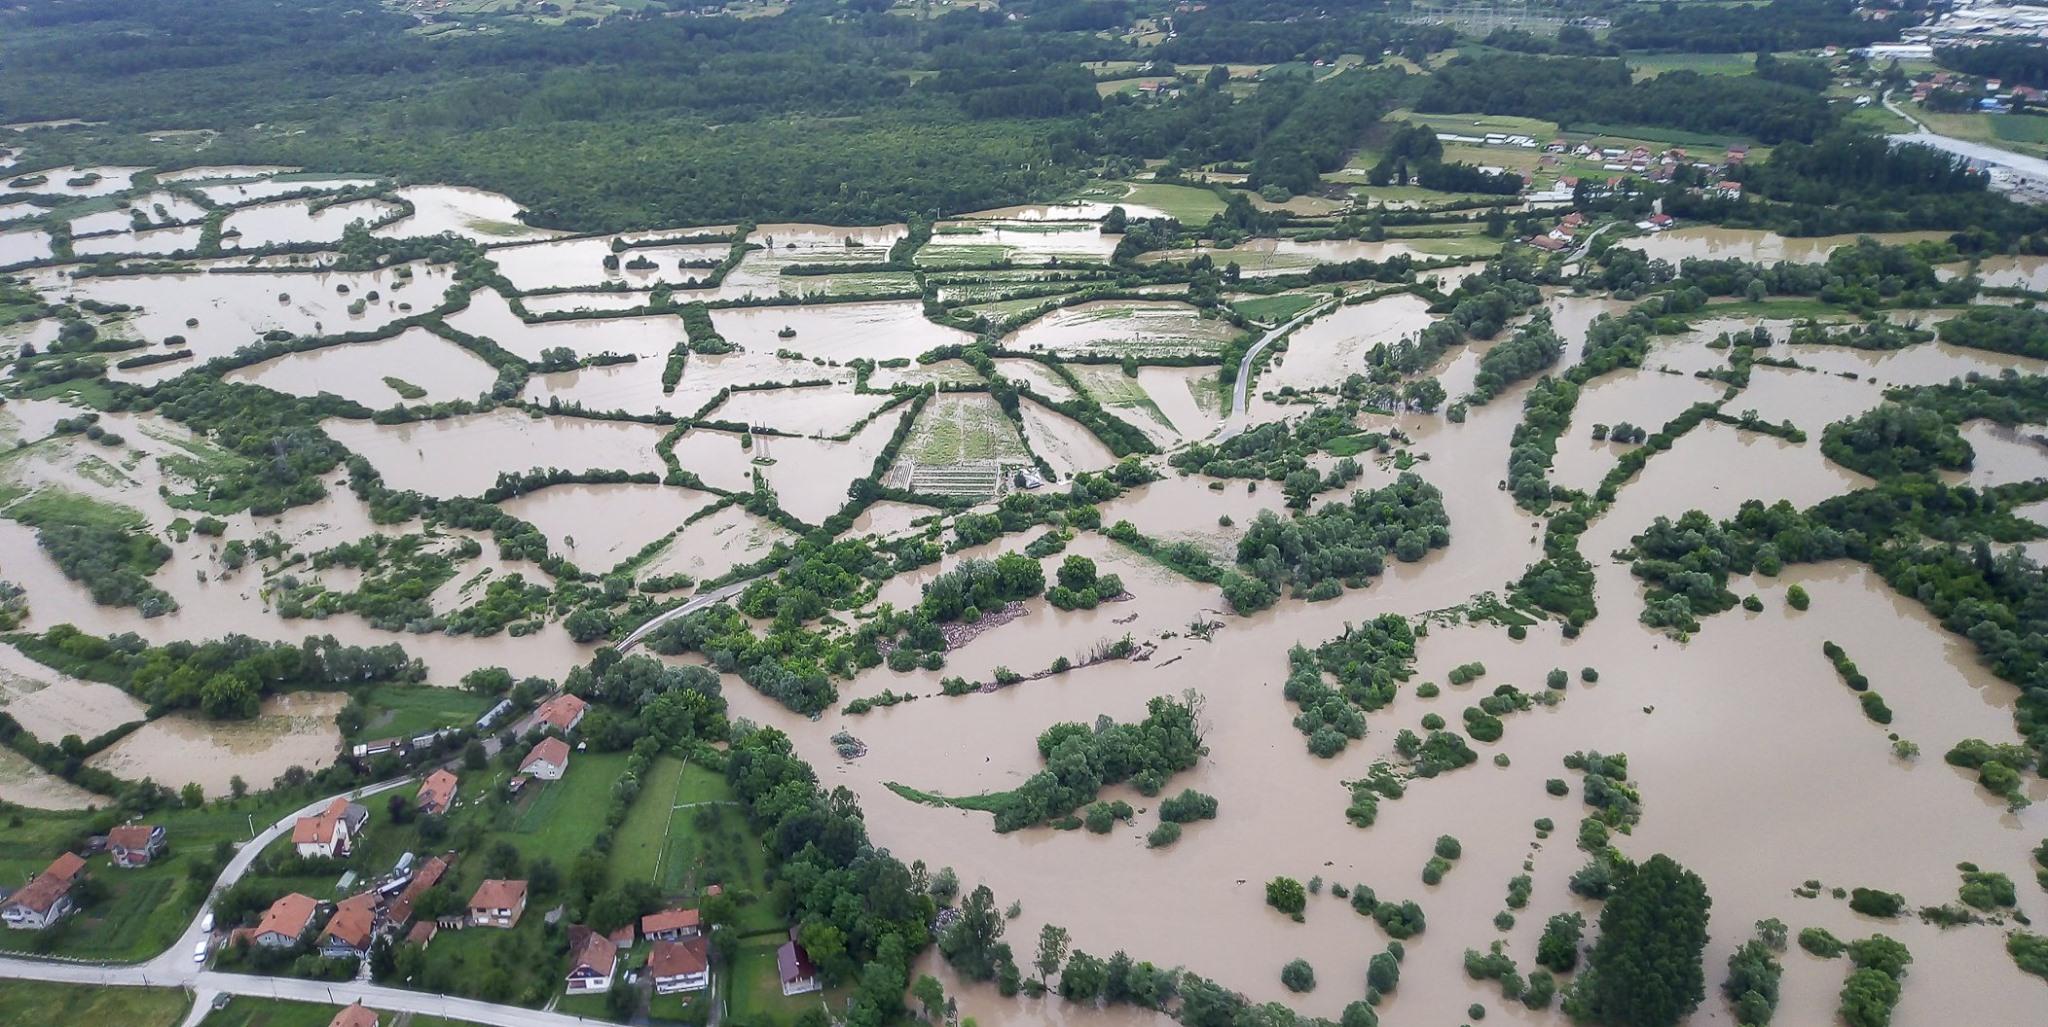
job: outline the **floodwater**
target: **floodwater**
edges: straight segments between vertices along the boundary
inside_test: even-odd
[[[583,358],[605,352],[637,355],[643,359],[664,359],[673,346],[685,336],[680,318],[672,314],[600,319],[580,319],[527,323],[512,310],[508,300],[490,288],[472,292],[468,306],[446,319],[452,328],[491,339],[505,349],[533,362],[539,360],[544,349],[567,347]],[[658,383],[659,367],[653,373]]]
[[[166,191],[156,191],[121,201],[122,207],[74,218],[70,223],[73,236],[110,231],[128,231],[133,225],[133,213],[139,211],[153,224],[191,221],[204,218],[206,211],[195,202],[179,194]]]
[[[88,741],[124,724],[146,719],[146,706],[113,685],[74,678],[36,662],[10,645],[0,645],[0,709],[12,716],[22,728],[46,743],[54,744],[71,734]]]
[[[121,232],[113,235],[73,240],[73,252],[82,257],[116,254],[140,254],[165,255],[198,250],[204,233],[203,226],[187,225],[136,231]]]
[[[0,233],[0,266],[5,266],[52,259],[51,238],[48,233],[40,230]]]
[[[1973,466],[1966,474],[1952,475],[1980,488],[2048,477],[2048,443],[2043,442],[2045,428],[2039,424],[2010,427],[1985,420],[1974,420],[1962,425],[1961,434],[1974,450]]]
[[[1115,464],[1118,459],[1095,435],[1072,419],[1048,409],[1029,399],[1020,400],[1020,412],[1026,435],[1034,452],[1044,459],[1061,478],[1069,478],[1078,472],[1099,470]]]
[[[394,193],[414,206],[415,214],[376,231],[378,235],[393,238],[423,236],[449,232],[483,243],[499,242],[517,239],[546,238],[558,233],[525,225],[519,219],[520,207],[517,202],[503,195],[473,188],[441,185],[399,187]]]
[[[870,378],[870,388],[887,389],[904,384],[913,386],[949,382],[979,383],[983,380],[980,374],[962,360],[950,359],[927,364],[913,362],[902,368],[876,368]]]
[[[1140,368],[1137,382],[1182,440],[1206,436],[1221,425],[1223,396],[1219,393],[1219,369],[1202,367],[1180,368],[1148,366]]]
[[[529,296],[522,299],[529,312],[536,315],[575,311],[623,311],[646,305],[649,301],[649,293],[634,291],[584,291]]]
[[[1171,301],[1097,300],[1061,308],[1027,324],[1004,340],[1010,348],[1065,354],[1078,353],[1143,354],[1214,353],[1238,332],[1226,320],[1202,318],[1192,305]]]
[[[226,379],[253,383],[282,392],[305,396],[330,393],[379,409],[398,404],[431,404],[449,400],[472,399],[489,392],[497,376],[494,369],[477,356],[423,328],[414,327],[386,340],[337,346],[290,354],[228,373]],[[385,378],[396,377],[427,392],[424,396],[407,400]]]
[[[807,435],[833,436],[845,433],[889,399],[885,396],[855,393],[848,389],[829,387],[807,387],[794,389],[752,390],[734,393],[710,415],[713,420],[727,421]]]
[[[890,501],[872,503],[855,520],[848,533],[853,536],[872,535],[890,537],[908,533],[918,526],[917,522],[940,516],[942,512],[934,508]]]
[[[0,748],[0,802],[14,803],[32,809],[55,810],[77,810],[107,804],[109,800],[72,784],[41,769],[11,749]]]
[[[643,576],[655,576],[682,573],[702,582],[722,575],[736,566],[757,561],[767,556],[776,542],[794,542],[795,535],[736,506],[728,506],[686,527],[673,543],[644,566]]]
[[[27,202],[0,204],[0,223],[39,216],[43,212],[42,208]]]
[[[612,256],[612,236],[601,236],[494,247],[489,255],[509,281],[520,291],[545,288],[592,288],[612,283],[643,290],[663,281],[674,285],[706,277],[710,269],[703,267],[678,267],[678,262],[723,261],[731,249],[726,242],[629,249],[619,253],[620,269],[608,271],[604,266],[605,257]],[[624,264],[642,256],[658,266],[642,270],[626,268]],[[667,234],[672,237],[697,233],[677,232]],[[618,237],[633,240],[632,234]]]
[[[1275,355],[1254,383],[1256,393],[1273,392],[1289,385],[1299,390],[1336,388],[1349,374],[1365,372],[1365,356],[1375,345],[1391,345],[1404,338],[1412,338],[1431,322],[1427,301],[1406,292],[1356,305],[1343,305],[1295,330],[1286,341],[1286,351]],[[1255,395],[1251,404],[1256,411],[1260,403]]]
[[[2007,367],[2025,374],[2038,374],[2048,369],[2048,361],[2027,357],[1953,346],[1937,340],[1890,351],[1864,350],[1847,347],[1818,345],[1773,347],[1770,356],[1788,356],[1805,366],[1829,373],[1852,373],[1890,385],[1938,385],[1973,372],[1994,376]]]
[[[1832,422],[1855,416],[1883,402],[1882,388],[1867,380],[1858,381],[1812,371],[1756,365],[1752,367],[1749,385],[1722,409],[1737,417],[1750,410],[1771,424],[1789,420],[1816,439],[1822,427]]]
[[[746,491],[751,489],[752,452],[742,446],[743,436],[721,431],[699,428],[686,432],[676,441],[673,451],[682,469],[695,474],[707,485],[730,491]]]
[[[244,722],[208,721],[193,713],[179,712],[157,719],[93,758],[88,764],[129,779],[149,778],[174,790],[188,783],[198,783],[209,797],[229,794],[231,778],[240,776],[253,787],[264,787],[294,765],[314,771],[332,762],[341,749],[341,736],[333,718],[348,701],[345,692],[297,692],[266,698],[256,720]]]
[[[1625,421],[1655,431],[1694,403],[1718,400],[1724,390],[1720,383],[1686,376],[1633,369],[1626,369],[1603,376],[1582,391],[1566,434],[1560,439],[1551,477],[1556,484],[1587,491],[1593,490],[1620,454],[1634,447],[1591,439],[1593,424],[1613,425]]]
[[[1247,240],[1232,247],[1199,246],[1191,249],[1150,251],[1138,257],[1140,263],[1189,260],[1202,255],[1209,255],[1219,269],[1235,262],[1244,276],[1257,277],[1304,272],[1318,263],[1347,261],[1357,259],[1384,261],[1401,254],[1417,259],[1431,259],[1428,250],[1400,240],[1370,242],[1351,240],[1308,240],[1260,238]]]
[[[637,553],[642,547],[681,525],[690,515],[716,501],[713,495],[689,489],[649,484],[557,485],[514,498],[501,505],[507,513],[531,523],[548,537],[552,548],[587,570],[602,571]]]
[[[994,365],[1002,377],[1028,385],[1032,390],[1056,402],[1071,400],[1077,398],[1075,390],[1043,363],[1027,358],[1001,358],[994,360]],[[1069,365],[1070,371],[1083,365]]]
[[[0,186],[4,191],[76,198],[103,196],[127,191],[131,188],[134,174],[147,169],[136,167],[89,166],[84,167],[73,166],[47,169],[21,174],[6,174],[4,181],[35,175],[45,176],[48,180],[40,185],[24,187]],[[73,185],[72,179],[92,178],[89,182]]]
[[[216,203],[224,205],[235,205],[251,203],[305,190],[335,191],[351,186],[368,186],[376,184],[377,179],[365,176],[316,176],[289,178],[266,176],[255,180],[204,185],[197,190]]]
[[[938,267],[988,264],[1004,259],[1019,264],[1040,264],[1077,261],[1104,262],[1111,256],[1122,237],[1103,233],[1092,223],[1066,224],[1024,221],[941,221],[928,244],[919,251],[916,260],[923,267]]]
[[[852,482],[868,475],[902,419],[910,415],[906,405],[876,419],[847,441],[841,442],[814,439],[756,436],[753,458],[773,462],[757,465],[784,510],[808,524],[819,524],[849,501],[847,491]]]
[[[173,171],[158,172],[157,179],[163,182],[175,182],[255,178],[295,172],[302,170],[296,167],[279,165],[215,165],[194,167]]]
[[[2024,256],[1996,256],[1984,258],[1978,263],[1976,272],[1985,287],[2000,288],[2016,287],[2037,291],[2048,289],[2048,257]]]
[[[1145,205],[1099,201],[1074,201],[1061,203],[1015,205],[972,212],[959,215],[962,220],[1005,220],[1031,222],[1058,221],[1098,221],[1107,216],[1114,207],[1121,206],[1130,218],[1156,218],[1169,216],[1163,210]]]
[[[925,320],[920,301],[893,301],[887,302],[827,304],[721,309],[711,312],[714,325],[727,340],[747,350],[769,353],[787,349],[809,357],[844,363],[856,358],[883,359],[912,358],[937,347],[972,342],[971,334]],[[796,333],[786,339],[780,333],[787,328]]]
[[[367,458],[392,488],[414,490],[441,498],[479,495],[494,484],[500,473],[522,473],[539,467],[572,470],[616,470],[663,473],[664,467],[653,447],[664,431],[657,425],[566,417],[535,417],[503,408],[491,412],[408,424],[379,425],[366,421],[331,419],[321,422],[324,430],[348,449]]]
[[[242,208],[228,215],[223,224],[222,247],[251,249],[294,243],[339,241],[347,227],[354,222],[372,223],[399,209],[383,200],[361,200],[337,204],[315,211],[312,199],[299,199]]]
[[[129,316],[136,335],[155,342],[179,334],[199,361],[233,353],[273,328],[304,336],[373,330],[406,315],[397,304],[410,303],[416,312],[439,304],[453,269],[414,263],[408,279],[391,267],[372,272],[290,271],[243,273],[193,273],[87,278],[59,287],[56,294],[138,306],[141,312]],[[350,305],[377,290],[381,301],[367,304],[362,313],[350,313]]]
[[[1644,237],[1626,239],[1615,244],[1640,250],[1652,258],[1676,263],[1687,258],[1720,259],[1736,258],[1755,262],[1772,263],[1782,261],[1801,263],[1821,263],[1835,248],[1854,243],[1860,235],[1844,235],[1788,238],[1770,231],[1711,227],[1685,227]],[[1922,231],[1872,234],[1868,237],[1890,245],[1945,239],[1949,233]]]

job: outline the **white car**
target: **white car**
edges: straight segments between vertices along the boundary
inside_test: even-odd
[[[203,933],[210,934],[214,929],[215,920],[213,913],[209,911],[203,917],[200,923],[200,929]]]
[[[203,939],[196,943],[194,951],[194,962],[203,964],[206,960],[208,953],[208,941]]]

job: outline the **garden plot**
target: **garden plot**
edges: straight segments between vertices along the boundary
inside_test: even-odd
[[[926,364],[912,362],[902,367],[877,367],[870,376],[870,388],[887,390],[899,385],[916,385],[951,383],[979,383],[983,381],[981,374],[962,360],[948,359]]]
[[[310,396],[328,392],[379,409],[398,404],[428,404],[457,399],[472,399],[490,390],[497,377],[494,369],[472,353],[417,326],[389,339],[294,353],[229,373],[225,378],[232,381],[244,381],[294,395]]]
[[[983,497],[993,494],[999,486],[1004,468],[1028,465],[1029,455],[1015,425],[992,397],[980,393],[939,395],[926,404],[889,475],[889,482],[913,489],[949,495]]]
[[[1042,264],[1072,261],[1104,262],[1113,254],[1120,236],[1103,234],[1093,223],[1071,223],[1010,221],[1006,222],[941,222],[928,244],[920,250],[915,261],[921,266],[933,268],[966,267],[1006,261],[1021,264]]]
[[[1156,356],[1218,353],[1239,331],[1225,320],[1203,317],[1198,309],[1184,302],[1103,300],[1063,308],[1028,324],[1007,338],[1008,347],[1062,354],[1092,353],[1119,356]]]

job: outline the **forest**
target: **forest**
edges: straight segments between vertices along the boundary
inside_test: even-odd
[[[1568,129],[1588,123],[1657,125],[1695,132],[1745,135],[1763,142],[1811,141],[1832,126],[1838,117],[1817,92],[1750,76],[1719,76],[1679,70],[1637,82],[1625,61],[1587,58],[1556,58],[1507,54],[1457,57],[1428,80],[1415,104],[1422,112],[1477,112],[1549,119]]]

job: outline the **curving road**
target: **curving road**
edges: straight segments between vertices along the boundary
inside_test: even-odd
[[[358,982],[335,983],[210,971],[191,957],[203,933],[199,927],[221,892],[239,881],[258,855],[273,841],[291,829],[300,816],[316,812],[336,798],[331,795],[284,816],[243,845],[231,859],[186,930],[163,954],[141,964],[119,965],[48,961],[15,957],[0,958],[0,977],[94,986],[133,987],[181,987],[194,992],[196,1002],[183,1027],[194,1027],[205,1018],[216,995],[241,995],[343,1005],[359,1000],[374,1009],[437,1016],[496,1027],[575,1027],[600,1021]],[[361,799],[410,784],[416,779],[408,776],[341,793],[344,798]]]
[[[694,597],[681,605],[657,615],[638,627],[616,646],[620,654],[627,653],[647,636],[667,622],[729,598],[742,592],[755,579],[747,579],[723,586],[711,592]]]
[[[1334,298],[1310,308],[1288,321],[1270,330],[1252,346],[1241,360],[1234,386],[1233,399],[1227,422],[1216,435],[1218,441],[1233,437],[1244,429],[1243,420],[1248,412],[1248,390],[1255,362],[1260,354],[1275,341],[1307,321],[1325,312],[1340,301]]]

